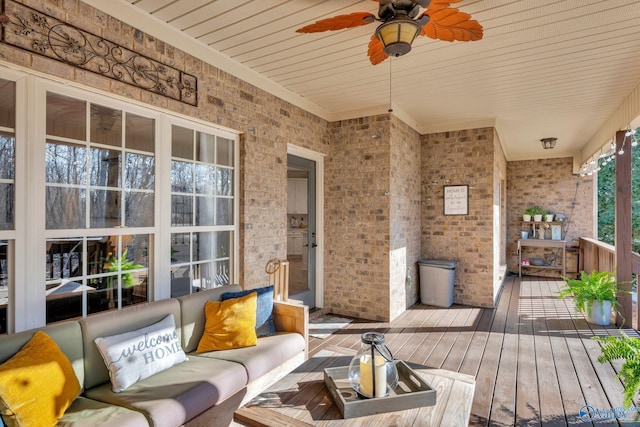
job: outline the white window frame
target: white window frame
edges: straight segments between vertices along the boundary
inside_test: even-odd
[[[156,145],[156,177],[154,227],[120,229],[107,228],[95,229],[80,229],[78,236],[107,235],[138,233],[149,234],[154,256],[150,257],[149,274],[149,297],[151,301],[170,298],[171,292],[171,264],[169,255],[171,250],[171,128],[173,124],[229,139],[234,140],[234,208],[232,249],[231,254],[232,282],[237,282],[239,274],[239,132],[157,108],[127,98],[85,87],[68,81],[32,74],[29,70],[19,71],[8,69],[0,64],[0,78],[16,81],[16,162],[15,185],[15,230],[0,230],[0,240],[8,240],[10,244],[8,265],[10,270],[9,301],[7,317],[8,329],[10,333],[46,325],[45,262],[46,242],[47,238],[78,237],[71,230],[45,230],[45,213],[46,209],[45,174],[46,114],[46,95],[48,91],[155,119]],[[230,228],[222,225],[219,230]]]

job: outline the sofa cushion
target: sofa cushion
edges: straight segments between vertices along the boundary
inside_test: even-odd
[[[203,357],[232,361],[243,365],[247,372],[249,382],[253,381],[285,362],[299,354],[305,351],[305,345],[304,338],[299,333],[281,333],[276,335],[258,338],[256,346],[247,348],[208,352],[209,353],[199,353],[198,356]]]
[[[186,360],[186,356],[180,344],[176,329],[173,315],[169,314],[161,321],[149,326],[140,329],[106,337],[95,338],[95,342],[109,371],[113,392],[120,392],[136,382],[169,368]]]
[[[255,327],[257,337],[274,335],[276,333],[273,312],[273,299],[274,285],[270,286],[236,292],[226,292],[222,294],[222,301],[226,300],[241,297],[253,292],[257,292],[256,323]]]
[[[187,354],[196,350],[201,337],[204,331],[205,321],[204,305],[206,301],[220,301],[222,293],[229,292],[237,292],[243,289],[238,285],[228,285],[179,297],[177,299],[180,305],[181,317],[182,346]]]
[[[110,382],[109,373],[94,340],[99,337],[109,336],[127,332],[149,326],[163,319],[169,314],[173,314],[176,326],[180,324],[180,307],[176,299],[167,299],[150,303],[138,304],[121,309],[96,314],[79,320],[82,330],[82,341],[84,345],[84,355],[85,389]],[[176,333],[181,334],[179,327]]]
[[[206,301],[204,306],[206,320],[204,332],[196,350],[198,353],[208,351],[247,347],[256,345],[257,339],[255,330],[256,318],[257,292],[253,292],[242,297],[221,301]]]
[[[145,416],[140,412],[122,407],[101,402],[80,396],[75,400],[71,406],[58,421],[55,427],[110,427],[114,426],[123,427],[148,427],[149,424]]]
[[[54,341],[45,332],[37,331],[27,343],[11,358],[0,366],[0,412],[4,421],[10,424],[21,426],[53,426],[80,393],[81,388],[70,361]]]
[[[86,391],[86,397],[140,411],[145,414],[152,426],[159,427],[181,425],[204,411],[243,390],[248,380],[246,370],[239,364],[223,360],[206,358],[190,355],[187,361],[136,383],[120,393],[114,393],[108,383]]]

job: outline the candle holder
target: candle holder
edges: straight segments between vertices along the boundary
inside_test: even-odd
[[[384,334],[375,332],[364,332],[361,337],[362,344],[360,349],[350,362],[348,373],[348,378],[351,386],[356,392],[360,398],[374,398],[389,396],[389,391],[395,389],[398,383],[398,372],[396,366],[396,362],[391,352],[384,343]]]

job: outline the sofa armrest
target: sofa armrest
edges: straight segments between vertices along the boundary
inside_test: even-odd
[[[273,311],[276,330],[280,332],[296,332],[301,334],[305,341],[305,359],[308,358],[308,341],[309,319],[309,308],[305,305],[279,301],[274,301],[274,306]]]

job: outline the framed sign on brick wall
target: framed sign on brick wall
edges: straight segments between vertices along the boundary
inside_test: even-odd
[[[455,185],[453,186],[444,186],[444,215],[468,215],[468,185]]]

